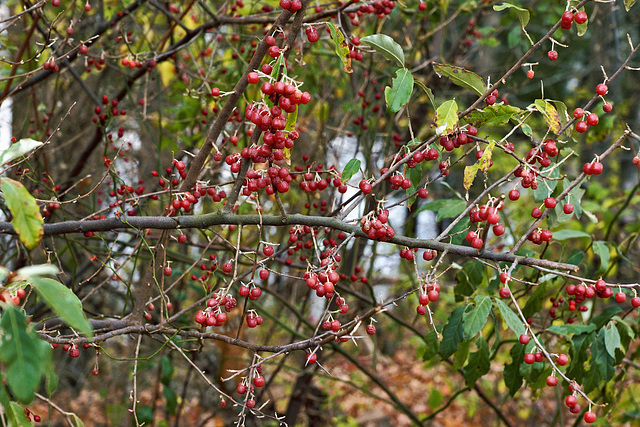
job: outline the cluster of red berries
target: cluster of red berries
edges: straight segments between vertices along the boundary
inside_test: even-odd
[[[305,280],[308,287],[316,291],[316,296],[331,299],[335,293],[335,285],[340,281],[340,274],[336,272],[337,264],[330,264],[328,259],[321,260],[321,266],[325,269],[319,273],[311,272],[305,272],[303,275],[303,279]]]
[[[59,67],[53,57],[52,57],[45,62],[44,61],[43,68],[44,70],[54,72],[54,73],[59,71]]]
[[[418,315],[426,315],[426,306],[431,302],[437,301],[439,297],[440,287],[438,283],[432,282],[434,283],[425,284],[421,286],[419,296],[419,304],[416,309]]]
[[[478,132],[477,128],[473,126],[468,126],[467,128],[463,129],[458,133],[453,135],[446,135],[441,137],[439,141],[440,145],[447,151],[453,151],[454,149],[469,143],[473,143],[475,141],[467,136],[476,136]]]
[[[69,356],[73,358],[78,358],[80,354],[79,350],[79,346],[76,344],[63,344],[62,346],[62,350],[68,353]],[[82,344],[83,349],[88,349],[91,345],[87,343]],[[52,346],[53,349],[57,349],[59,344],[53,343]]]
[[[102,100],[103,107],[98,106],[94,108],[94,112],[97,116],[92,119],[93,123],[97,123],[104,124],[109,117],[122,116],[126,116],[126,111],[123,109],[118,110],[118,100],[114,99],[109,102],[109,98],[105,95],[103,95]],[[125,132],[119,132],[118,136],[121,137]],[[111,106],[108,105],[111,104]]]
[[[599,123],[599,119],[598,115],[592,112],[588,114],[581,108],[576,108],[573,113],[574,118],[578,120],[575,124],[575,130],[580,133],[584,133],[588,130],[590,126],[594,126]],[[598,84],[595,90],[596,94],[602,97],[608,93],[608,87],[604,84]],[[611,112],[613,107],[609,102],[605,102],[602,107],[604,112],[607,113]],[[585,114],[587,114],[585,118]]]
[[[26,407],[24,408],[26,419],[27,417],[27,421],[31,421],[31,415],[33,415],[33,421],[35,422],[39,422],[41,421],[41,417],[39,415],[31,413],[31,411],[27,408]]]
[[[251,312],[246,315],[246,322],[248,327],[250,328],[254,328],[261,325],[263,322],[263,317],[253,312]],[[253,288],[256,289],[260,289],[258,288]]]
[[[318,41],[319,39],[319,35],[315,27],[310,25],[305,27],[305,31],[307,38],[309,42],[314,43]]]
[[[372,240],[386,241],[395,236],[395,232],[391,226],[387,224],[389,215],[389,211],[386,209],[381,209],[373,213],[369,214],[360,220],[361,228],[362,232],[366,234]]]
[[[601,162],[597,161],[593,161],[595,162],[586,163],[583,167],[583,172],[588,175],[597,175],[601,174],[603,170],[603,166]]]
[[[586,23],[588,19],[586,12],[582,11],[579,11],[574,14],[572,11],[565,11],[561,18],[561,28],[565,29],[569,29],[572,27],[573,21],[580,25]]]
[[[400,257],[409,261],[414,261],[415,257],[414,253],[416,253],[418,249],[416,248],[410,249],[412,248],[402,248],[399,253]]]
[[[207,308],[203,310],[198,311],[195,316],[195,322],[204,326],[222,326],[227,319],[227,313],[231,311],[236,307],[237,303],[236,299],[232,296],[227,294],[223,295],[216,293],[207,302]]]
[[[280,0],[279,4],[282,8],[291,12],[292,13],[294,13],[298,11],[302,8],[302,4],[301,0]]]
[[[499,223],[500,220],[499,211],[503,209],[504,204],[501,200],[497,206],[491,206],[483,205],[478,208],[476,207],[472,208],[469,212],[470,221],[473,223],[480,223],[486,221],[489,226],[493,226],[493,231],[496,236],[504,235],[505,229],[504,225]],[[467,234],[466,239],[473,247],[477,249],[481,248],[483,244],[482,239],[480,239],[478,233],[471,231]]]

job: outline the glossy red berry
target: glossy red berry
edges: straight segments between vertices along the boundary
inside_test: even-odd
[[[367,334],[372,335],[374,335],[376,333],[376,329],[374,325],[372,324],[370,324],[366,326],[366,330]]]
[[[626,300],[626,294],[623,292],[617,292],[614,297],[615,301],[618,303],[624,303]]]
[[[571,204],[565,204],[563,207],[563,212],[566,214],[572,214],[574,210],[574,206]]]
[[[513,201],[518,200],[520,196],[520,192],[518,190],[514,189],[515,190],[512,190],[508,193],[509,199]]]
[[[603,104],[603,108],[602,106],[604,112],[607,113],[611,112],[613,107],[612,108],[612,104],[607,102],[608,103]]]
[[[172,275],[172,268],[170,267],[165,267],[163,270],[163,274],[168,277]]]
[[[526,74],[526,75],[528,79],[532,79],[534,76],[534,71],[532,70],[528,70]]]
[[[544,202],[546,208],[551,209],[555,207],[556,206],[556,202],[555,198],[551,197],[549,197],[545,199]]]
[[[530,337],[526,334],[521,334],[519,338],[519,342],[524,345],[528,344],[530,340]]]
[[[420,1],[418,7],[419,10],[421,11],[425,11],[427,7],[426,3],[424,1]]]
[[[585,423],[586,423],[590,424],[595,422],[597,417],[596,418],[596,414],[593,412],[589,411],[585,413],[583,418],[584,418]]]
[[[581,108],[576,108],[573,113],[574,118],[579,119],[581,119],[582,118],[584,114],[584,110]]]
[[[578,11],[574,16],[574,19],[576,23],[581,25],[582,24],[586,23],[588,19],[586,12],[582,11]]]
[[[552,50],[548,52],[548,56],[549,60],[554,61],[556,61],[558,58],[558,52],[554,50]]]
[[[505,286],[505,287],[500,288],[499,293],[500,297],[504,299],[509,298],[511,293],[509,288]]]
[[[558,383],[558,378],[554,376],[548,376],[546,380],[547,385],[551,387],[555,387]]]
[[[598,116],[594,113],[592,113],[588,115],[586,121],[589,126],[594,126],[598,124],[599,120]]]
[[[535,361],[535,357],[533,353],[526,353],[524,356],[524,362],[527,364],[533,364]]]
[[[259,82],[259,76],[257,72],[250,72],[247,77],[248,83],[253,84],[255,84]]]
[[[576,405],[577,403],[577,399],[575,396],[571,395],[570,395],[565,398],[565,405],[569,407],[572,407]]]
[[[596,87],[596,93],[601,96],[603,96],[608,93],[608,89],[607,85],[603,84],[598,84]]]
[[[588,126],[587,122],[583,121],[579,121],[575,123],[575,128],[577,132],[582,133],[586,132],[588,130]]]
[[[560,354],[556,359],[556,363],[561,366],[565,366],[568,362],[568,356],[564,354]]]

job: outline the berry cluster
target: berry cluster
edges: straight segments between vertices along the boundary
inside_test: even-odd
[[[419,303],[416,309],[418,315],[426,315],[426,306],[431,302],[437,301],[439,297],[440,287],[438,283],[432,282],[434,283],[424,284],[420,287],[420,292],[418,297]]]
[[[387,224],[389,215],[389,211],[386,209],[380,209],[375,212],[371,212],[360,220],[361,230],[372,240],[386,241],[394,236],[395,232],[391,226]]]
[[[474,143],[473,139],[467,136],[476,136],[478,132],[477,128],[473,126],[468,126],[467,128],[461,129],[459,133],[452,135],[446,135],[441,137],[439,142],[442,147],[447,151],[453,151],[454,149],[469,143]],[[432,152],[430,157],[434,156]],[[491,96],[486,98],[488,100]],[[492,101],[495,103],[495,100]],[[431,160],[432,158],[428,159]]]
[[[487,222],[488,226],[493,226],[493,231],[496,236],[504,235],[505,229],[504,225],[499,223],[500,220],[499,211],[503,209],[504,204],[501,200],[496,206],[490,205],[483,205],[478,208],[476,207],[472,208],[469,213],[471,223],[476,223]],[[474,248],[478,249],[482,247],[483,242],[478,233],[473,231],[467,233],[466,239]]]
[[[207,302],[207,308],[203,310],[198,311],[195,316],[195,322],[204,326],[222,326],[227,319],[227,313],[232,311],[236,307],[237,303],[236,299],[232,296],[227,294],[223,295],[219,293],[215,293]]]

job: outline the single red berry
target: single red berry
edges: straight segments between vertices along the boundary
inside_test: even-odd
[[[60,6],[61,2],[60,0],[52,0],[52,6],[56,7]]]
[[[570,395],[565,398],[565,405],[569,407],[572,407],[576,405],[577,403],[577,399],[575,396],[571,395]]]
[[[362,180],[359,185],[360,190],[364,193],[367,194],[371,193],[372,189],[372,185],[367,181],[366,180]]]
[[[556,206],[556,202],[555,198],[551,197],[549,197],[545,199],[544,202],[546,208],[551,209],[555,207]]]
[[[528,79],[532,79],[534,76],[534,71],[532,70],[528,70],[526,74],[526,75]]]
[[[640,297],[636,297],[638,296],[631,298],[631,303],[632,307],[636,308],[640,307]]]
[[[582,118],[584,114],[584,110],[581,108],[576,108],[573,114],[574,118],[579,119],[581,119]]]
[[[608,113],[612,111],[612,104],[607,102],[608,103],[603,104],[603,111],[606,113]]]
[[[563,207],[563,212],[566,214],[572,214],[574,210],[574,206],[571,204],[565,204]]]
[[[168,277],[172,275],[172,268],[170,267],[165,267],[163,270],[163,274]]]
[[[533,364],[535,361],[535,357],[533,353],[526,353],[524,356],[524,362],[527,364]]]
[[[315,353],[309,353],[307,356],[307,364],[315,364],[317,360],[317,354]]]
[[[546,380],[547,385],[551,387],[555,387],[558,383],[558,378],[554,376],[548,376]]]
[[[615,301],[618,303],[624,303],[626,300],[626,294],[623,292],[617,292],[614,297]]]
[[[558,52],[554,50],[552,50],[548,52],[548,58],[552,61],[556,61],[558,58]]]
[[[571,22],[574,20],[574,14],[570,11],[565,11],[562,16],[561,19],[562,21],[566,21]]]
[[[519,199],[520,195],[519,191],[515,189],[513,190],[511,190],[508,195],[510,200],[514,201]]]
[[[263,254],[268,257],[273,255],[274,253],[274,249],[272,246],[268,245],[263,248]]]
[[[500,297],[504,299],[509,298],[511,293],[509,288],[505,286],[505,287],[500,288],[499,293]]]
[[[254,376],[253,383],[254,385],[259,388],[264,386],[265,382],[265,381],[264,377],[260,376],[256,376],[255,378]]]
[[[559,354],[556,360],[556,363],[561,366],[565,366],[568,362],[568,356],[564,354]]]
[[[524,345],[528,344],[530,340],[530,337],[526,334],[521,334],[519,338],[519,342]]]
[[[575,22],[580,25],[586,23],[588,19],[586,12],[582,11],[579,11],[575,14],[574,18]]]
[[[542,216],[542,212],[540,208],[537,207],[532,210],[531,215],[534,218],[539,218]]]
[[[505,229],[504,225],[500,224],[498,224],[493,227],[493,231],[494,235],[499,236],[503,235],[505,233]]]
[[[587,122],[583,121],[580,121],[576,122],[575,128],[577,132],[582,133],[586,132],[588,130],[588,126]]]
[[[584,422],[590,424],[595,422],[597,417],[596,418],[596,414],[593,412],[589,411],[584,414]]]
[[[376,329],[374,325],[372,324],[370,324],[366,326],[366,330],[367,334],[372,335],[374,335],[376,333]]]
[[[492,95],[490,95],[486,97],[485,101],[487,105],[494,105],[496,101],[496,97]]]
[[[592,113],[588,115],[586,121],[589,126],[594,126],[598,124],[599,120],[598,116],[594,113]]]
[[[599,84],[596,86],[596,90],[595,90],[598,95],[603,96],[608,93],[608,89],[607,85],[603,84]]]
[[[421,11],[425,11],[427,7],[426,3],[424,1],[420,1],[418,7],[419,10]]]
[[[259,82],[259,76],[257,72],[250,72],[247,77],[248,83],[253,84],[255,84]]]
[[[481,249],[483,245],[483,241],[481,238],[477,237],[471,242],[472,247],[476,249]]]

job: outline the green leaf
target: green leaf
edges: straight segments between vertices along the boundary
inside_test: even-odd
[[[420,87],[427,95],[434,109],[435,110],[437,109],[436,105],[432,90],[425,85],[425,84],[418,80],[415,80],[414,83]]]
[[[465,210],[466,206],[466,202],[464,200],[456,199],[442,199],[429,202],[420,207],[416,213],[426,210],[435,211],[437,212],[437,216],[436,220],[439,221],[444,218],[448,218],[455,217]]]
[[[166,402],[166,406],[167,412],[171,415],[175,415],[177,410],[178,402],[178,397],[176,393],[172,388],[165,385],[163,388],[163,394],[165,398]]]
[[[607,351],[612,358],[615,358],[615,350],[620,348],[621,343],[620,336],[619,332],[615,325],[615,322],[611,321],[601,330],[604,332],[604,339],[605,347]]]
[[[564,324],[560,325],[553,325],[546,329],[551,332],[563,335],[577,335],[584,334],[592,332],[596,330],[595,326],[591,324],[587,325],[583,324]]]
[[[439,77],[445,76],[449,78],[454,84],[472,90],[478,95],[482,95],[487,89],[481,77],[473,72],[460,67],[439,63],[433,63],[434,70]]]
[[[50,276],[58,274],[60,271],[55,265],[51,264],[42,264],[40,265],[35,265],[23,267],[16,271],[16,278],[19,278],[21,280],[27,280],[31,277],[36,276]]]
[[[43,225],[43,219],[37,204],[35,200],[22,184],[16,181],[3,177],[0,181],[0,188],[4,196],[5,201],[13,217],[11,222],[21,241],[28,250],[33,249],[38,245],[43,235],[44,230]]]
[[[68,288],[61,283],[52,279],[40,277],[32,277],[30,280],[36,293],[42,298],[49,307],[71,327],[92,338],[92,327],[83,312],[81,303],[77,296]]]
[[[634,4],[635,4],[636,0],[624,0],[625,9],[628,13],[630,9]]]
[[[75,426],[76,427],[84,427],[84,424],[82,420],[74,413],[70,414],[70,415]]]
[[[469,355],[470,341],[462,341],[458,346],[457,350],[454,354],[454,361],[452,367],[452,371],[456,371],[462,368],[465,364]]]
[[[409,100],[413,91],[414,79],[408,69],[400,69],[396,71],[396,76],[392,81],[392,87],[385,87],[385,98],[387,105],[387,110],[390,112],[398,112]]]
[[[32,427],[34,424],[27,419],[24,408],[16,402],[11,401],[10,404],[10,409],[13,414],[16,425],[22,427]]]
[[[465,369],[464,376],[467,386],[473,388],[476,381],[489,372],[490,368],[490,354],[488,346],[484,338],[481,335],[476,342],[479,351],[473,352],[469,358],[469,362]]]
[[[437,135],[440,135],[452,133],[457,127],[458,123],[458,108],[457,104],[454,100],[450,100],[445,102],[437,109],[436,114],[436,131]]]
[[[12,306],[5,306],[0,322],[0,326],[4,333],[0,342],[0,359],[6,366],[5,376],[9,387],[14,397],[19,401],[26,404],[30,403],[34,398],[45,368],[50,368],[43,362],[50,358],[51,347],[43,341],[32,331],[27,329],[26,316],[19,310]]]
[[[437,388],[431,388],[429,392],[429,396],[427,401],[429,408],[433,411],[434,411],[440,407],[444,400],[444,396],[442,392]]]
[[[30,152],[43,145],[45,145],[42,142],[34,140],[30,138],[26,138],[20,140],[13,144],[7,149],[3,151],[0,155],[0,165],[4,165],[16,159],[21,157]]]
[[[622,310],[618,305],[613,305],[605,309],[598,315],[591,319],[589,323],[593,325],[598,329],[603,327],[613,316]]]
[[[438,337],[435,331],[430,331],[425,335],[424,339],[426,343],[425,351],[422,357],[423,361],[427,361],[430,360],[438,354],[439,348],[439,344]]]
[[[536,313],[540,313],[546,298],[547,290],[548,286],[546,282],[538,285],[528,299],[524,307],[522,308],[523,314],[526,318],[531,317]]]
[[[521,24],[523,31],[528,23],[530,18],[530,14],[528,10],[514,5],[509,3],[503,3],[500,5],[494,5],[493,9],[496,11],[500,11],[504,10],[508,8],[513,8],[515,11]]]
[[[592,248],[594,252],[600,259],[600,263],[599,267],[596,272],[596,274],[600,274],[606,270],[609,264],[610,252],[606,242],[602,241],[594,241]]]
[[[358,172],[361,165],[361,161],[355,158],[349,160],[345,166],[342,172],[341,176],[342,182],[346,182],[352,178]]]
[[[520,365],[523,360],[525,352],[525,346],[517,342],[510,351],[511,357],[511,363],[505,365],[503,373],[503,378],[506,386],[508,387],[511,396],[512,398],[521,387],[523,382],[523,378],[519,370]]]
[[[174,371],[173,365],[171,359],[166,355],[161,358],[161,380],[162,384],[167,385],[169,384],[173,375]]]
[[[540,202],[551,195],[557,186],[559,181],[555,180],[548,180],[545,184],[537,186],[539,187],[534,190],[534,197],[537,202]],[[553,165],[548,168],[542,169],[541,173],[554,179],[560,177],[560,172],[558,167],[553,167]]]
[[[443,338],[440,344],[440,354],[443,358],[447,358],[456,352],[459,344],[463,341],[463,315],[465,307],[460,305],[452,312],[442,332]]]
[[[521,320],[511,308],[499,299],[495,299],[494,304],[500,311],[505,321],[508,326],[518,337],[521,335],[526,333],[525,327]]]
[[[360,39],[361,42],[371,47],[384,56],[387,60],[394,61],[401,67],[405,67],[403,48],[390,37],[384,34],[375,34],[373,35],[367,36]]]
[[[490,297],[480,295],[475,298],[476,305],[469,311],[464,313],[463,318],[463,338],[467,340],[471,339],[482,330],[487,321],[492,305]]]
[[[509,122],[510,119],[523,112],[520,108],[510,105],[493,105],[491,106],[486,106],[481,109],[477,109],[468,114],[465,119],[469,123],[476,127],[489,126],[497,126]]]
[[[331,35],[334,45],[335,53],[341,60],[343,64],[344,71],[348,73],[352,73],[353,71],[351,68],[351,59],[349,53],[349,48],[344,36],[341,30],[336,27],[332,22],[327,22]]]
[[[561,230],[553,232],[553,238],[558,241],[563,240],[575,238],[591,238],[591,235],[585,232],[578,230],[563,229]]]

